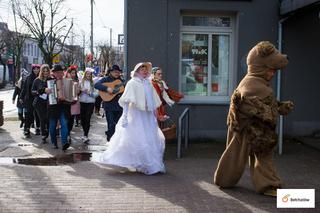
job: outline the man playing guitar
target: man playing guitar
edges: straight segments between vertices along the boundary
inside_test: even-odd
[[[122,114],[122,109],[119,104],[118,101],[122,94],[124,90],[124,81],[121,76],[122,71],[118,65],[113,65],[111,69],[109,69],[107,75],[101,79],[96,83],[94,87],[98,90],[100,95],[104,102],[103,103],[104,108],[108,127],[108,130],[104,132],[107,136],[107,140],[109,141],[115,131],[115,127],[118,121]]]

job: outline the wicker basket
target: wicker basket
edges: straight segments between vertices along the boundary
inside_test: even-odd
[[[166,128],[162,129],[162,131],[164,135],[166,140],[169,140],[176,139],[176,126],[175,124],[171,126]]]
[[[164,135],[166,140],[171,140],[176,139],[176,132],[177,128],[175,123],[170,119],[165,120],[167,121],[163,121],[159,122],[160,129],[161,129]]]

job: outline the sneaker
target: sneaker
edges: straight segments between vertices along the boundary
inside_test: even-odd
[[[54,149],[58,149],[58,145],[56,144],[54,144],[52,148]]]
[[[70,147],[70,144],[69,143],[65,143],[62,148],[63,152],[64,151]]]
[[[20,126],[21,129],[24,125],[24,121],[21,121]]]

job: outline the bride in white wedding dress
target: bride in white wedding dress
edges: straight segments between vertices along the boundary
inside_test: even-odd
[[[92,160],[103,164],[114,165],[130,169],[134,169],[139,172],[149,175],[160,172],[164,173],[165,169],[163,161],[163,157],[165,146],[165,139],[161,130],[159,129],[156,117],[156,110],[161,104],[160,99],[152,85],[149,79],[152,65],[148,62],[144,62],[136,65],[134,69],[131,73],[131,78],[126,85],[125,90],[119,101],[120,106],[123,107],[123,113],[116,127],[115,133],[110,140],[107,150],[101,154],[94,154]]]

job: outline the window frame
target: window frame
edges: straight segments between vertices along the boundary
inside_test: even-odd
[[[229,104],[230,98],[233,91],[235,85],[234,81],[236,77],[235,62],[236,64],[235,43],[236,43],[235,36],[235,20],[234,16],[230,15],[222,14],[181,14],[180,21],[179,56],[179,80],[178,82],[179,86],[179,90],[182,91],[182,65],[181,61],[182,57],[182,34],[204,34],[208,35],[208,75],[207,77],[208,81],[208,85],[212,80],[212,35],[229,35],[229,70],[228,77],[229,75],[228,90],[228,94],[225,96],[211,96],[209,92],[206,96],[189,96],[185,95],[185,98],[178,103],[183,104],[223,104],[221,105]],[[184,16],[196,16],[205,17],[203,16],[212,17],[226,17],[230,18],[230,27],[223,27],[201,26],[182,26]],[[211,86],[208,86],[208,92]]]

